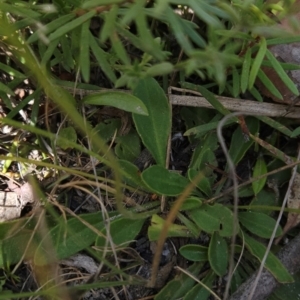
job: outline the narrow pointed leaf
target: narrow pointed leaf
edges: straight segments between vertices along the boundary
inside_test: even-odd
[[[258,77],[260,80],[264,85],[273,95],[279,99],[283,100],[283,98],[280,92],[279,91],[272,82],[266,75],[263,71],[263,70],[260,69],[258,72]]]
[[[232,72],[233,84],[233,95],[236,99],[239,96],[240,92],[240,75],[235,67],[234,67]]]
[[[52,41],[62,36],[80,25],[89,20],[94,16],[97,14],[96,10],[92,10],[87,13],[69,22],[62,26],[54,32],[49,36],[49,40]]]
[[[87,84],[90,80],[90,61],[89,36],[90,38],[89,32],[90,20],[88,20],[82,25],[81,30],[80,49],[80,61],[79,61],[81,73],[84,80]]]
[[[90,43],[91,49],[100,67],[108,78],[113,82],[115,82],[117,79],[115,74],[112,68],[107,59],[107,55],[105,51],[104,52],[98,44],[97,45],[96,39],[90,32]]]
[[[263,157],[259,157],[256,162],[253,172],[253,178],[255,178],[267,173],[267,166],[265,160],[264,161]],[[267,178],[268,177],[265,177],[255,181],[252,184],[253,190],[255,195],[257,195],[263,188],[266,182]]]
[[[141,100],[134,96],[130,94],[124,92],[110,91],[100,92],[96,94],[92,94],[87,96],[82,99],[85,104],[102,105],[106,105],[111,106],[130,112],[137,114],[143,115],[147,115],[147,108]]]
[[[246,52],[242,67],[241,82],[241,89],[242,93],[245,93],[246,89],[247,91],[249,77],[251,62],[251,48],[248,48],[247,52]]]
[[[263,38],[261,40],[260,46],[252,65],[249,77],[249,81],[248,88],[250,89],[253,87],[256,77],[261,66],[263,60],[266,53],[267,47],[266,40],[267,39]]]
[[[271,62],[274,69],[277,73],[278,75],[284,83],[290,90],[293,93],[298,96],[299,96],[299,92],[295,84],[294,83],[284,70],[278,61],[274,56],[268,49],[266,52],[266,55],[269,61]]]

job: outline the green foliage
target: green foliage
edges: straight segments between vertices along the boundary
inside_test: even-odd
[[[141,80],[134,90],[133,93],[136,97],[142,100],[148,111],[148,116],[143,116],[135,114],[132,116],[137,130],[144,144],[150,152],[158,165],[164,166],[166,159],[166,153],[168,140],[171,128],[171,110],[164,92],[155,80],[150,78],[148,79]]]
[[[24,259],[33,259],[36,265],[46,265],[57,259],[66,258],[82,250],[89,252],[116,274],[124,276],[118,283],[107,281],[102,286],[125,285],[130,278],[125,272],[114,267],[102,254],[116,247],[127,247],[138,235],[147,218],[152,217],[147,229],[149,241],[157,241],[168,222],[159,215],[156,202],[131,209],[123,208],[123,191],[151,192],[168,198],[167,210],[173,207],[176,211],[166,237],[191,237],[197,240],[202,233],[208,240],[206,245],[186,244],[178,251],[185,259],[196,262],[187,269],[204,284],[207,289],[185,274],[179,274],[156,295],[154,299],[207,299],[216,277],[225,275],[228,270],[228,246],[234,233],[239,231],[248,251],[242,259],[243,268],[238,268],[234,278],[238,284],[251,273],[253,257],[262,259],[266,249],[262,243],[242,232],[242,228],[261,238],[270,238],[276,221],[264,212],[241,211],[235,219],[230,201],[231,195],[219,196],[228,180],[228,167],[220,153],[216,130],[222,117],[231,113],[215,96],[216,93],[241,98],[247,91],[260,101],[265,99],[255,87],[257,77],[272,95],[284,100],[279,88],[260,67],[271,66],[283,83],[294,95],[299,96],[298,88],[285,71],[299,69],[298,65],[281,62],[273,55],[267,46],[300,41],[299,37],[288,37],[276,30],[276,22],[289,14],[292,7],[292,0],[271,8],[262,1],[184,1],[184,8],[181,1],[148,1],[92,0],[87,1],[55,1],[41,4],[33,2],[7,1],[0,3],[0,48],[5,58],[0,64],[3,82],[0,82],[0,95],[8,113],[3,122],[32,135],[33,144],[43,158],[53,157],[57,149],[45,150],[44,138],[52,145],[75,155],[97,159],[101,167],[94,167],[92,174],[87,171],[77,171],[60,164],[55,154],[54,163],[36,162],[36,167],[45,167],[97,182],[105,191],[107,198],[114,197],[115,201],[108,206],[112,209],[103,220],[106,210],[92,214],[56,217],[47,206],[46,227],[47,233],[42,235],[34,218],[0,224],[1,249],[0,266],[5,268]],[[236,116],[224,123],[228,129],[226,142],[234,165],[242,163],[250,152],[259,149],[260,156],[253,165],[252,178],[256,178],[275,168],[279,161],[289,163],[294,159],[276,146],[280,136],[291,139],[299,135],[299,129],[284,120],[259,116],[246,118],[242,125]],[[167,169],[168,142],[172,133],[172,110],[165,95],[169,74],[173,85],[179,71],[181,88],[201,93],[215,110],[183,108],[180,113],[186,129],[184,134],[195,147],[187,171],[180,174]],[[253,197],[251,208],[261,205],[270,209],[276,205],[273,193],[266,188],[267,176],[252,182],[252,186],[238,190],[240,198]],[[57,105],[65,118],[57,132],[52,133],[53,128],[47,124],[40,129],[39,109],[43,101],[42,92]],[[5,161],[2,172],[7,172],[15,160],[24,168],[28,160],[28,148],[13,142],[8,144],[0,142],[6,153],[0,157]],[[109,106],[132,114],[134,125],[127,133],[123,129],[124,121],[114,117],[104,118],[91,118],[104,106]],[[293,278],[271,251],[265,266],[281,283],[291,282]],[[137,166],[136,161],[143,147],[153,156],[155,164],[142,171]],[[34,92],[21,99],[17,105],[11,103],[16,90],[25,79]],[[266,124],[271,128],[272,132],[269,142],[258,139],[259,130]],[[32,100],[34,101],[25,125],[12,119],[20,116]],[[65,89],[74,91],[81,88],[81,98],[79,102]],[[77,76],[75,82],[61,79],[64,72]],[[129,88],[132,92],[106,90],[111,86]],[[277,175],[281,184],[286,183],[286,176]],[[184,197],[179,206],[173,196]],[[190,195],[185,192],[189,184],[193,184]],[[202,277],[203,267],[211,269]],[[275,236],[279,236],[283,233],[280,227]],[[87,90],[94,90],[93,94],[85,95]],[[82,117],[81,112],[87,110],[87,114]],[[275,158],[269,164],[269,156]],[[102,174],[109,169],[108,176]]]

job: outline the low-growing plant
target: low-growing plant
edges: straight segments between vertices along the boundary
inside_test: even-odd
[[[281,89],[272,83],[263,67],[270,67],[281,78],[283,86],[296,96],[300,94],[293,80],[286,74],[286,70],[299,70],[299,65],[280,62],[269,49],[269,45],[299,42],[300,37],[279,29],[277,22],[292,15],[295,2],[275,3],[263,1],[89,1],[69,1],[39,4],[31,1],[3,1],[0,5],[0,47],[4,58],[0,64],[3,79],[0,83],[1,104],[7,115],[1,119],[1,124],[11,126],[18,137],[1,143],[4,177],[17,161],[22,168],[21,177],[30,174],[30,166],[35,166],[35,173],[40,174],[43,169],[54,175],[56,182],[52,190],[42,190],[35,179],[29,177],[37,207],[32,215],[0,224],[1,245],[0,268],[14,267],[14,273],[22,261],[29,261],[42,290],[20,293],[16,298],[43,295],[50,297],[81,295],[81,290],[138,284],[153,287],[162,249],[166,238],[185,238],[186,244],[179,248],[180,255],[189,262],[188,268],[170,280],[156,295],[154,299],[207,299],[211,293],[216,297],[229,297],[263,260],[267,250],[266,241],[271,238],[276,224],[273,212],[281,209],[274,190],[267,188],[267,178],[277,180],[279,186],[287,181],[287,174],[271,172],[294,161],[295,151],[284,145],[282,149],[274,146],[280,137],[293,141],[299,135],[299,128],[283,119],[274,119],[264,116],[231,116],[230,112],[214,94],[236,97],[252,96],[258,101],[264,101],[262,87],[275,98],[284,99]],[[175,115],[182,120],[190,145],[195,145],[185,173],[169,171],[170,139],[172,132],[172,108],[166,95],[170,82],[186,93],[200,93],[214,109],[184,107]],[[108,274],[100,281],[95,274],[86,284],[65,289],[50,267],[83,250],[100,262],[99,273],[104,265]],[[119,252],[132,244],[142,229],[150,241],[157,241],[151,280],[134,279],[118,261]],[[63,197],[56,198],[57,188],[72,188],[94,197],[100,211],[77,215],[63,203]],[[255,155],[255,160],[250,169],[252,181],[230,190],[228,186],[237,175],[229,162],[236,166],[246,160],[247,155]],[[281,283],[291,283],[294,279],[275,254],[269,252],[264,266]],[[91,162],[89,168],[76,168],[80,159],[68,165],[60,158],[64,155],[78,157]],[[141,194],[168,199],[140,204],[132,196],[137,189]],[[145,168],[139,168],[136,162],[145,147],[153,163]],[[102,119],[98,114],[102,107],[116,108],[119,116]],[[223,295],[217,295],[213,286],[217,279],[228,276],[226,287],[222,286]],[[217,127],[225,133],[228,150],[224,157],[219,150],[223,138],[217,135]],[[29,92],[17,101],[13,100],[17,87]],[[62,115],[60,119],[51,121],[49,110]],[[38,150],[39,159],[27,159],[32,150]],[[226,123],[226,129],[219,127],[224,116],[230,116]],[[275,230],[275,237],[280,237],[284,232],[280,226]],[[259,137],[262,128],[270,130],[268,136]],[[111,90],[113,86],[130,90]],[[234,192],[240,202],[232,201]],[[161,207],[167,215],[165,219],[161,214]],[[101,76],[91,75],[97,69]],[[46,113],[41,119],[41,109]],[[200,240],[205,235],[206,243]],[[42,176],[42,182],[48,177]]]

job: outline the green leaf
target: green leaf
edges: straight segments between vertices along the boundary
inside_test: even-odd
[[[106,56],[107,56],[106,52],[102,50],[100,46],[97,44],[96,39],[91,33],[89,33],[90,37],[90,46],[93,53],[100,67],[108,78],[113,82],[115,82],[117,79],[115,74],[111,66],[108,61]]]
[[[292,133],[290,137],[297,137],[300,133],[300,127],[297,127]]]
[[[265,268],[276,278],[278,282],[283,283],[289,283],[294,281],[293,278],[278,258],[271,252],[269,252],[265,265]],[[247,249],[257,258],[261,261],[266,251],[266,247],[262,244],[244,233],[244,238]]]
[[[236,99],[239,96],[240,92],[240,76],[236,68],[237,67],[233,67],[232,73],[233,83],[233,95]]]
[[[25,8],[20,6],[21,5],[13,5],[2,3],[0,3],[0,11],[5,12],[9,12],[15,15],[22,17],[29,17],[33,19],[36,19],[40,17],[41,15],[40,13],[33,11],[35,10]]]
[[[124,65],[130,66],[131,63],[130,60],[129,56],[126,49],[124,47],[121,40],[116,32],[115,32],[111,34],[110,38],[112,46],[113,49],[116,55],[121,61]]]
[[[249,77],[251,62],[251,48],[248,48],[247,52],[246,52],[242,67],[241,82],[241,89],[242,93],[245,93],[246,89],[247,91]]]
[[[299,92],[295,84],[287,74],[284,70],[281,65],[271,52],[267,49],[266,54],[267,57],[270,62],[271,62],[274,69],[278,75],[284,83],[290,90],[293,93],[298,96],[299,96]]]
[[[204,87],[202,86],[197,86],[196,90],[201,93],[204,98],[220,113],[225,116],[226,115],[231,113],[229,110],[224,107],[222,103],[218,100],[217,99],[213,93],[212,93]],[[235,117],[231,118],[236,121],[238,121],[239,120]]]
[[[115,4],[123,3],[123,0],[88,0],[90,1],[86,1],[82,4],[82,8],[86,9],[98,6],[103,6]]]
[[[41,241],[35,253],[35,264],[39,265],[43,265],[50,262],[54,258],[50,256],[44,257],[41,255],[48,247],[49,240],[53,242],[53,246],[56,251],[56,255],[58,259],[63,259],[68,257],[84,249],[89,246],[95,241],[97,237],[97,233],[92,230],[88,227],[80,220],[76,218],[72,218],[66,221],[62,218],[60,218],[58,225],[48,231],[48,233]],[[104,223],[100,212],[96,213],[85,215],[80,216],[84,221],[97,230],[102,230],[104,227]],[[114,215],[117,216],[116,212]]]
[[[193,279],[189,276],[183,273],[178,274],[173,280],[169,281],[160,291],[155,297],[154,300],[176,300],[180,299],[189,292],[195,283]],[[188,272],[197,277],[203,265],[202,263],[195,263],[187,269]]]
[[[148,24],[147,17],[144,12],[144,9],[141,9],[139,14],[136,15],[135,22],[140,40],[146,51],[146,52],[150,54],[155,58],[160,61],[165,59],[165,55],[162,51],[160,46],[154,38]],[[153,74],[161,75],[163,74],[158,74],[156,73],[158,70],[154,68],[152,71]],[[170,68],[171,64],[169,63],[162,63],[165,64]],[[154,76],[152,75],[151,74],[151,70],[150,72],[150,76]]]
[[[265,174],[268,172],[266,163],[262,156],[258,158],[254,167],[253,174],[253,176],[251,177],[255,178]],[[252,184],[253,190],[255,195],[256,195],[262,190],[265,185],[267,178],[268,177],[265,177],[255,181]]]
[[[276,289],[275,290],[272,295],[276,297],[276,300],[283,300],[290,299],[299,300],[300,290],[300,274],[298,271],[298,273],[293,275],[295,282],[288,284],[281,285]],[[268,298],[268,300],[271,300],[271,298]]]
[[[233,222],[234,220],[232,211],[226,207],[220,204],[216,204],[212,206],[211,205],[203,204],[199,209],[195,209],[187,212],[190,217],[200,228],[208,233],[219,232],[220,236],[227,237],[232,236],[234,230],[234,226]],[[236,228],[236,232],[238,232],[238,224],[235,224]]]
[[[124,136],[117,137],[116,140],[117,143],[115,147],[115,152],[118,157],[118,158],[130,161],[134,161],[137,158],[141,151],[141,148],[139,136],[134,132],[130,132],[130,133]]]
[[[218,140],[216,135],[217,134],[213,132],[208,134],[207,134],[204,139],[202,139],[201,143],[197,146],[193,153],[192,160],[191,158],[190,168],[192,168],[198,170],[204,170],[206,166],[207,163],[214,165],[218,165],[217,164],[216,158],[214,152],[218,147]],[[208,175],[209,172],[206,172],[205,175]]]
[[[0,91],[2,91],[6,93],[6,94],[13,95],[15,94],[8,86],[1,82],[0,83]]]
[[[50,22],[40,29],[39,29],[31,35],[30,36],[27,41],[28,44],[33,43],[37,41],[40,37],[41,33],[45,35],[50,33],[57,29],[66,24],[70,21],[76,17],[76,15],[74,14],[66,14],[68,15],[64,15]]]
[[[215,130],[220,122],[221,121],[216,121],[218,122],[210,122],[203,125],[197,126],[187,130],[184,134],[184,136],[197,135],[202,135],[208,132],[208,131]],[[237,122],[233,120],[227,120],[224,125],[223,128],[227,125],[229,125]]]
[[[133,164],[128,161],[123,160],[119,160],[120,170],[122,174],[123,177],[124,175],[125,182],[130,185],[136,187],[141,187],[144,189],[148,190],[148,188],[142,180],[141,177],[140,171],[137,166]]]
[[[0,266],[1,268],[18,263],[19,261],[25,253],[26,247],[29,246],[26,257],[33,254],[34,250],[32,246],[36,241],[36,236],[34,233],[34,229],[36,225],[35,219],[31,218],[24,218],[22,219],[6,222],[0,224]],[[34,234],[34,238],[28,246],[28,243],[32,237]]]
[[[146,219],[137,218],[139,219],[132,219],[118,218],[118,219],[111,221],[109,225],[109,234],[111,235],[113,243],[117,246],[127,247],[129,243],[133,241],[140,231]],[[96,241],[95,245],[100,251],[103,250],[106,244],[107,238],[106,228],[101,231],[106,236],[104,237],[99,235]],[[103,249],[99,249],[100,246]]]
[[[105,141],[110,141],[118,130],[120,130],[121,126],[121,120],[119,119],[113,118],[111,119],[107,119],[97,125],[92,129],[92,133],[100,137]],[[99,149],[95,148],[93,141],[92,142],[92,147],[97,153]]]
[[[96,10],[92,10],[87,13],[69,22],[62,26],[54,32],[50,34],[49,38],[50,42],[64,35],[75,28],[79,26],[90,19],[97,14],[97,11]]]
[[[197,187],[207,196],[209,197],[213,194],[212,193],[211,183],[207,177],[206,178],[203,172],[203,177],[196,183]],[[190,181],[194,181],[193,180],[199,173],[197,170],[193,169],[189,168],[191,169],[188,169],[188,177]]]
[[[154,214],[151,219],[151,224],[148,228],[148,237],[150,241],[156,241],[159,239],[160,235],[165,223],[165,220],[160,217],[156,214]],[[171,224],[171,225],[168,229],[167,237],[193,237],[193,236],[187,227],[182,225],[175,224]]]
[[[278,200],[274,191],[272,190],[263,189],[260,193],[253,198],[250,204],[250,206],[254,206],[269,207],[269,210],[265,210],[261,209],[261,210],[256,209],[255,208],[256,212],[261,212],[265,214],[269,214],[272,212],[271,207],[274,206],[274,207],[278,205]]]
[[[146,185],[152,190],[156,193],[164,195],[172,196],[176,196],[182,193],[186,186],[190,183],[188,179],[177,173],[169,171],[163,167],[158,165],[154,165],[146,169],[142,174],[142,178]]]
[[[240,223],[247,229],[254,234],[261,237],[266,238],[270,238],[272,234],[274,228],[276,224],[275,220],[269,216],[263,213],[255,212],[247,211],[249,212],[240,212],[238,216],[239,218]],[[276,233],[276,237],[282,235],[282,230],[279,226]]]
[[[193,49],[193,47],[189,40],[185,34],[184,30],[184,26],[182,24],[183,22],[181,18],[169,7],[165,10],[165,15],[175,37],[177,41],[183,50],[187,53],[191,53]]]
[[[215,14],[215,12],[211,14],[211,10],[217,7],[213,6],[212,6],[204,1],[189,0],[189,4],[191,8],[196,14],[196,15],[206,23],[211,26],[215,28],[221,28],[223,27],[222,24]]]
[[[229,150],[229,154],[234,164],[237,165],[241,160],[244,156],[245,154],[252,145],[253,144],[253,140],[247,141],[246,142],[245,137],[241,130],[240,125],[235,131],[232,136],[232,138]],[[259,128],[259,122],[257,119],[253,118],[248,118],[247,117],[246,122],[248,128],[251,133],[255,134],[258,132]]]
[[[172,72],[174,68],[172,64],[168,62],[163,62],[163,63],[152,65],[154,66],[149,67],[146,71],[146,75],[150,77],[161,76],[166,75]]]
[[[165,166],[168,139],[171,128],[171,110],[167,98],[158,83],[152,78],[145,78],[147,79],[140,80],[133,92],[134,96],[138,97],[144,104],[148,111],[148,117],[144,116],[133,114],[133,119],[137,130],[144,144],[152,155],[158,165]]]
[[[59,132],[59,137],[61,137],[71,142],[72,143],[76,143],[77,139],[77,134],[74,128],[75,127],[64,127],[66,128],[62,128]],[[65,150],[69,148],[70,148],[70,144],[64,140],[58,139],[56,145],[62,149]]]
[[[89,40],[90,34],[89,36],[90,31],[89,28],[90,24],[90,20],[87,20],[81,27],[80,48],[80,54],[79,63],[83,79],[86,83],[90,81],[90,57]]]
[[[292,131],[282,124],[272,118],[264,116],[256,116],[259,120],[267,124],[280,132],[281,132],[286,135],[290,137],[292,137],[293,133]]]
[[[254,60],[252,64],[251,70],[249,75],[249,79],[248,88],[251,89],[252,89],[256,79],[256,77],[261,66],[263,60],[266,53],[267,49],[266,39],[263,37],[262,36],[259,49]]]
[[[183,299],[184,300],[207,300],[210,295],[210,291],[199,284],[197,284],[187,293]],[[208,273],[201,281],[207,288],[211,288],[213,283],[216,279],[216,275],[213,271],[209,271]]]
[[[74,61],[72,53],[71,45],[69,40],[66,36],[62,36],[60,39],[60,41],[62,48],[62,59],[59,60],[62,64],[65,69],[69,72],[73,69],[75,64]]]
[[[106,105],[115,107],[126,111],[141,115],[148,115],[147,109],[145,105],[142,101],[136,97],[128,93],[115,91],[106,91],[104,92],[100,92],[96,94],[92,94],[85,97],[82,100],[84,104],[102,105]]]
[[[281,94],[274,84],[273,83],[266,75],[263,71],[263,70],[260,69],[258,72],[258,77],[260,80],[264,85],[273,95],[279,99],[283,100],[283,98]]]
[[[202,205],[202,200],[196,197],[188,197],[188,198],[184,200],[184,202],[181,207],[180,210],[185,211],[193,209],[198,208]]]
[[[102,43],[104,43],[110,35],[114,32],[116,20],[118,13],[119,7],[116,5],[112,5],[109,10],[105,15],[105,21],[103,26],[102,27],[100,35],[100,39]]]
[[[222,237],[216,232],[214,232],[211,238],[208,251],[208,256],[210,264],[215,273],[219,276],[223,276],[226,274],[228,262],[228,247],[226,242],[223,237]]]
[[[194,222],[192,221],[184,215],[182,213],[178,212],[177,214],[177,218],[182,224],[186,226],[191,233],[191,235],[195,238],[199,238],[201,232]]]
[[[48,47],[42,58],[41,63],[42,66],[45,66],[51,58],[55,50],[56,50],[59,43],[60,42],[59,39],[53,41],[48,44]]]
[[[208,247],[204,247],[204,246],[188,244],[188,245],[183,246],[179,249],[179,253],[186,259],[192,261],[200,261],[204,262],[208,260]]]
[[[24,74],[5,64],[1,63],[0,64],[0,69],[10,75],[14,77],[24,79],[28,77]]]

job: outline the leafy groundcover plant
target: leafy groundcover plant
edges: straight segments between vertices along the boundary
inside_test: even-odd
[[[283,247],[281,237],[298,224],[299,206],[292,197],[288,198],[288,207],[280,224],[276,223],[284,198],[292,167],[298,164],[296,151],[299,129],[290,112],[297,113],[293,100],[300,95],[290,73],[300,68],[296,63],[283,61],[274,54],[271,46],[299,43],[297,15],[298,1],[159,1],[118,1],[90,0],[86,1],[4,1],[0,2],[1,138],[1,245],[0,258],[2,299],[41,297],[52,299],[74,299],[82,297],[98,299],[137,299],[150,296],[156,299],[233,299],[261,263],[282,286],[272,294],[270,299],[296,298],[299,276],[291,273],[275,254]],[[174,94],[185,100],[183,107],[171,105]],[[219,97],[227,97],[238,102],[238,109],[232,108]],[[295,228],[288,233],[288,239],[298,234]],[[205,98],[206,107],[199,107],[200,97]],[[270,100],[281,102],[281,106],[269,105]],[[270,108],[284,111],[273,115]],[[297,175],[292,190],[297,191]],[[258,109],[247,110],[246,103]],[[267,243],[276,240],[271,250]],[[232,116],[231,110],[240,112]],[[283,29],[280,23],[288,24]]]

